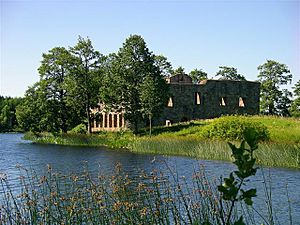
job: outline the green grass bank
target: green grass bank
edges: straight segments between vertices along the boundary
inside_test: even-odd
[[[101,132],[97,134],[86,135],[84,134],[63,134],[59,135],[45,134],[34,135],[29,133],[25,134],[25,139],[29,139],[36,143],[84,146],[107,146],[113,148],[124,148],[129,151],[139,153],[150,153],[157,154],[185,156],[202,159],[224,160],[231,161],[231,153],[227,142],[240,142],[243,137],[243,131],[249,127],[255,129],[260,140],[259,149],[256,151],[257,163],[264,166],[294,168],[300,169],[300,120],[298,119],[267,116],[226,116],[221,118],[206,120],[200,120],[177,124],[169,127],[155,127],[152,131],[152,136],[149,136],[147,129],[142,130],[139,135],[133,135],[130,131],[116,132]]]

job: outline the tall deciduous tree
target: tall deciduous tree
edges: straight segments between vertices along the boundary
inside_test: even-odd
[[[154,77],[149,74],[149,75],[145,77],[140,87],[141,109],[143,115],[149,119],[149,128],[150,126],[149,133],[151,137],[152,125],[152,119],[160,114],[162,111],[166,101],[167,101],[167,97],[166,92],[167,94],[168,87],[165,81],[159,76]]]
[[[189,76],[193,79],[191,80],[195,83],[198,83],[203,80],[206,80],[207,78],[207,73],[203,71],[201,70],[203,69],[197,70],[199,69],[196,69],[192,70],[189,74]]]
[[[52,106],[55,104],[52,99],[48,99],[47,96],[46,87],[43,82],[37,82],[27,90],[25,94],[25,98],[23,99],[22,103],[17,106],[16,115],[19,125],[23,130],[28,131],[39,132],[46,131],[54,133],[59,131],[59,120],[56,116],[56,108]]]
[[[104,60],[104,56],[97,51],[93,48],[91,40],[89,38],[85,39],[79,36],[78,42],[74,47],[70,48],[72,59],[70,70],[70,75],[67,80],[66,84],[68,85],[66,87],[69,92],[68,104],[77,106],[78,107],[82,107],[85,112],[88,133],[91,133],[91,113],[90,108],[97,103],[97,99],[98,93],[101,83],[101,76],[103,72],[102,68],[102,64]]]
[[[56,115],[59,120],[60,129],[65,133],[67,132],[68,128],[68,120],[73,114],[70,107],[67,106],[66,101],[67,91],[65,86],[65,82],[66,78],[69,74],[69,66],[71,58],[69,51],[62,47],[56,47],[52,49],[46,54],[43,54],[43,58],[41,62],[41,66],[38,69],[40,76],[41,80],[44,84],[46,93],[47,100],[52,100],[52,107],[56,109]]]
[[[257,67],[259,71],[258,77],[261,84],[261,102],[261,112],[267,114],[278,114],[278,109],[277,107],[283,93],[280,90],[280,85],[284,85],[292,81],[292,74],[290,74],[290,71],[286,65],[280,63],[273,60],[267,60],[267,62]]]
[[[242,81],[246,80],[244,76],[240,74],[238,74],[237,69],[233,67],[221,66],[220,65],[220,70],[216,73],[216,77],[221,77],[218,79],[227,80],[233,80]]]
[[[138,132],[139,125],[143,119],[143,114],[147,111],[152,113],[156,110],[147,108],[148,104],[144,100],[143,103],[141,97],[143,89],[142,87],[154,82],[159,84],[165,82],[164,78],[159,68],[155,64],[154,55],[149,51],[143,38],[138,35],[131,35],[124,43],[122,48],[120,48],[117,54],[112,56],[112,59],[106,71],[109,73],[105,79],[108,85],[101,87],[101,97],[106,104],[114,107],[118,106],[125,110],[125,118],[129,123],[134,132]],[[167,94],[165,90],[161,88],[160,92]],[[148,89],[147,96],[152,90],[153,89]],[[143,95],[145,100],[146,92]]]
[[[159,68],[160,72],[164,77],[169,77],[172,73],[173,75],[173,69],[171,64],[167,59],[165,56],[161,55],[155,55],[154,58],[154,62],[155,66]]]
[[[293,99],[290,109],[290,112],[293,117],[300,117],[300,80],[298,80],[298,81],[293,88],[294,97],[294,101]]]
[[[108,111],[112,109],[119,111],[121,111],[123,106],[122,101],[123,92],[124,84],[123,86],[122,76],[119,75],[120,67],[120,65],[118,59],[118,55],[114,53],[112,53],[106,58],[104,66],[104,72],[102,82],[99,93],[99,99],[104,103],[105,103],[106,110],[109,110]]]
[[[0,96],[0,132],[4,132],[11,131],[18,129],[18,125],[15,114],[16,110],[16,108],[22,101],[22,99],[20,98],[16,98],[6,97]]]
[[[292,95],[292,93],[286,89],[283,89],[280,93],[280,97],[278,99],[278,103],[277,101],[276,107],[278,111],[278,115],[283,116],[291,116],[289,109],[290,109],[292,101],[291,99]]]

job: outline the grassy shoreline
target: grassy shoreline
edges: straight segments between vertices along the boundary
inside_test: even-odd
[[[56,136],[46,133],[42,133],[37,136],[27,133],[24,138],[35,143],[46,144],[53,144],[75,146],[87,146],[91,147],[104,146],[112,148],[125,148],[131,152],[180,156],[184,156],[201,159],[231,161],[231,153],[226,139],[206,138],[202,133],[214,120],[200,120],[176,125],[169,127],[158,127],[154,128],[151,137],[147,135],[147,130],[143,130],[139,135],[134,135],[130,132],[101,132],[97,134],[86,135],[84,134],[61,134]],[[269,132],[270,140],[261,142],[256,153],[257,163],[264,166],[291,168],[300,169],[300,120],[285,118],[265,116],[252,116],[250,117],[235,117],[242,120],[246,119],[254,123],[260,123],[265,125]],[[238,140],[229,140],[232,142],[241,142]]]

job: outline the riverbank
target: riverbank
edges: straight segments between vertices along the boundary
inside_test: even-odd
[[[64,134],[55,136],[43,133],[37,136],[30,134],[26,134],[25,138],[36,143],[65,145],[76,146],[107,146],[113,148],[125,148],[132,152],[185,156],[202,159],[222,160],[231,161],[231,153],[227,141],[240,142],[240,135],[245,126],[251,126],[259,131],[261,140],[259,147],[256,153],[257,163],[263,166],[293,168],[300,169],[300,120],[285,118],[265,116],[253,116],[249,117],[237,116],[233,116],[210,120],[200,120],[187,123],[177,124],[170,127],[155,127],[152,132],[152,136],[150,137],[147,129],[141,131],[140,135],[134,135],[130,132],[101,132],[97,134],[86,135],[82,134]]]

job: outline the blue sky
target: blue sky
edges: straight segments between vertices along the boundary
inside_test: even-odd
[[[268,59],[272,59],[288,65],[293,75],[293,83],[300,79],[300,1],[286,1],[282,0],[270,1],[239,1],[235,0],[227,1],[186,1],[182,0],[148,1],[92,1],[74,0],[56,1],[30,0],[6,1],[1,0],[1,64],[0,95],[9,96],[23,96],[26,89],[39,79],[38,69],[42,54],[54,47],[59,46],[69,47],[76,44],[78,36],[89,37],[92,41],[95,48],[104,54],[116,52],[130,34],[138,34],[143,36],[150,50],[157,54],[162,54],[167,57],[174,67],[183,66],[187,72],[195,68],[202,69],[212,77],[216,74],[219,66],[230,66],[234,67],[249,80],[257,79],[257,66],[264,63]]]

